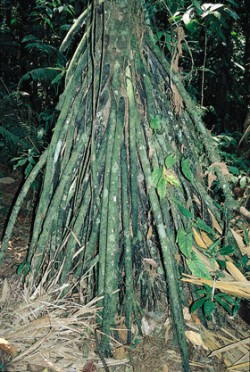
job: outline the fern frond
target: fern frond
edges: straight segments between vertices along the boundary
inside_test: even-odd
[[[19,86],[21,86],[23,82],[28,81],[26,80],[41,81],[45,81],[50,82],[58,75],[58,71],[57,69],[47,68],[38,68],[30,71],[24,75],[22,77],[19,82]]]
[[[49,56],[53,54],[57,55],[58,53],[58,49],[51,45],[43,43],[45,42],[39,41],[36,41],[29,43],[24,47],[27,49],[31,50],[36,49],[40,52],[43,52],[49,55]]]

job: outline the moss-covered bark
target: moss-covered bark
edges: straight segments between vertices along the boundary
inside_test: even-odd
[[[178,249],[175,236],[180,228],[191,230],[191,220],[177,208],[176,200],[196,217],[207,218],[209,208],[219,221],[221,216],[198,176],[198,170],[207,166],[218,160],[210,140],[193,103],[185,92],[181,83],[170,71],[170,67],[162,58],[153,41],[150,31],[146,26],[140,1],[130,0],[116,1],[93,1],[92,6],[85,15],[88,27],[68,68],[65,90],[59,104],[60,115],[46,157],[45,176],[36,215],[27,261],[31,263],[32,271],[28,278],[30,288],[40,288],[54,283],[67,284],[73,276],[79,290],[84,292],[87,300],[96,295],[103,296],[99,322],[104,333],[103,348],[109,353],[108,337],[115,326],[115,313],[125,313],[128,329],[134,319],[138,320],[139,303],[151,309],[168,295],[177,335],[182,353],[184,370],[189,371],[187,346],[185,340],[179,277],[179,266],[175,260]],[[179,183],[179,187],[166,182],[166,195],[160,198],[152,179],[153,170],[158,167],[163,168],[166,157],[171,154],[176,156],[176,163],[172,170],[172,175]],[[180,96],[184,109],[177,116],[173,107],[173,83]],[[189,159],[193,182],[181,172],[181,161],[184,157]],[[145,259],[152,258],[157,265],[157,275],[150,277],[150,270],[145,270]],[[3,245],[4,250],[11,234],[16,209],[10,220]],[[220,179],[223,192],[227,194],[227,185],[221,174]],[[81,278],[87,272],[85,287],[81,287]],[[32,174],[24,187],[25,191],[32,180]]]

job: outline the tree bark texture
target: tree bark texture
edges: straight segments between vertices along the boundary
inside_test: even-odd
[[[139,319],[141,308],[153,309],[168,296],[178,339],[182,352],[184,370],[189,371],[187,346],[185,340],[180,289],[180,270],[185,269],[185,262],[177,263],[178,249],[176,234],[180,228],[191,229],[191,222],[185,215],[180,213],[176,200],[209,224],[209,210],[220,222],[221,214],[210,197],[202,179],[202,169],[219,160],[194,104],[184,90],[181,82],[174,74],[155,45],[150,29],[146,26],[145,15],[140,1],[131,0],[93,1],[84,16],[86,30],[68,67],[64,92],[60,98],[58,107],[60,114],[50,145],[24,186],[7,229],[3,246],[4,250],[11,234],[13,224],[28,186],[39,170],[44,169],[44,181],[37,209],[27,261],[33,269],[28,277],[30,288],[36,288],[36,292],[46,286],[56,283],[65,284],[73,280],[77,289],[82,292],[87,301],[97,295],[102,296],[99,322],[104,335],[102,343],[105,350],[109,350],[109,336],[115,324],[115,314],[125,313],[127,328],[131,329],[132,322]],[[179,181],[179,187],[166,183],[166,196],[160,197],[153,185],[152,174],[154,169],[164,167],[164,161],[168,155],[175,155],[177,160],[171,172],[172,176]],[[189,159],[192,175],[192,182],[186,178],[181,170],[180,163],[183,157]],[[222,192],[226,195],[229,189],[222,174],[218,174]],[[70,33],[61,46],[61,51],[65,50],[70,38]]]

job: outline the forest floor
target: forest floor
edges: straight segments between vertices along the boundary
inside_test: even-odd
[[[143,338],[135,338],[132,346],[116,345],[114,358],[106,359],[105,364],[98,348],[98,339],[95,335],[94,328],[94,308],[78,307],[80,322],[75,322],[76,303],[72,311],[72,301],[58,304],[58,299],[49,294],[37,300],[30,299],[22,285],[21,278],[18,274],[18,268],[25,260],[32,219],[32,201],[34,195],[30,194],[30,200],[27,200],[18,217],[16,226],[2,265],[0,275],[0,310],[1,314],[0,329],[0,364],[5,358],[10,359],[7,370],[0,367],[0,371],[21,372],[29,371],[34,372],[85,372],[106,370],[111,371],[124,371],[175,372],[182,371],[179,352],[173,341],[173,332],[167,316],[159,321],[150,316],[144,317],[144,327],[150,329]],[[191,371],[249,371],[250,328],[248,324],[238,317],[232,320],[224,313],[222,322],[208,324],[207,330],[190,317],[187,323],[191,336],[189,343],[191,366]],[[16,172],[10,172],[5,169],[0,169],[0,216],[1,220],[0,233],[2,235],[8,215],[21,183],[21,176]],[[68,308],[70,312],[65,319],[65,312]],[[82,323],[84,328],[79,328]],[[198,339],[201,334],[202,340]],[[198,340],[193,339],[197,336]]]

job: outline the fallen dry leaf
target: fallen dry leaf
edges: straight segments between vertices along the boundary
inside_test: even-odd
[[[200,346],[204,348],[205,350],[209,350],[205,344],[204,343],[201,336],[198,332],[190,331],[185,331],[186,338],[194,345],[196,346]]]

